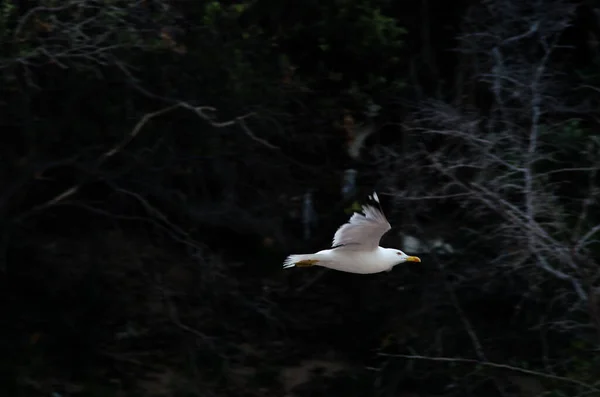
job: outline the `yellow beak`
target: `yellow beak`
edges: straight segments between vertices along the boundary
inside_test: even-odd
[[[421,262],[420,258],[415,256],[408,256],[405,260],[409,262]]]

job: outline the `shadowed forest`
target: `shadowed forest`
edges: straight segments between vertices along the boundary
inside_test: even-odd
[[[430,397],[584,397],[600,397],[600,3],[590,0],[422,0],[184,1],[162,0],[0,0],[0,292],[0,395],[14,397],[273,397]],[[392,227],[380,243],[419,256],[423,262],[398,264],[392,271],[362,276],[317,267],[282,269],[285,256],[329,248],[335,231],[376,190]]]

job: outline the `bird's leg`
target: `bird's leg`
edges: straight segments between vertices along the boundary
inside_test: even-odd
[[[305,259],[307,260],[302,260],[295,263],[295,266],[298,267],[309,267],[314,266],[317,262],[318,264],[318,260],[310,259]]]

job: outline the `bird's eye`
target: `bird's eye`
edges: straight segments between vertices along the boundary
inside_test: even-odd
[[[401,256],[402,254],[403,253],[397,252],[397,255]]]

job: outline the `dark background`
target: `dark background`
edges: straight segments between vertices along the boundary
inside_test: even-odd
[[[249,1],[88,0],[40,1],[0,0],[0,182],[1,396],[405,396],[600,396],[599,209],[600,8],[596,2],[552,0],[422,1],[357,0]],[[381,243],[420,256],[423,262],[400,265],[388,274],[356,275],[316,268],[281,270],[285,256],[328,248],[336,228],[376,189],[393,228]],[[344,171],[356,169],[357,179],[348,196],[342,195]],[[408,246],[407,236],[422,241],[422,247]]]

